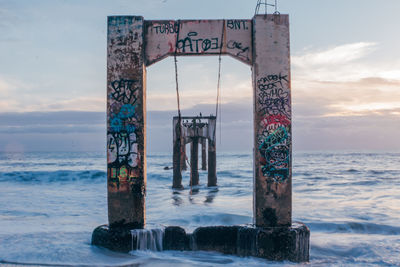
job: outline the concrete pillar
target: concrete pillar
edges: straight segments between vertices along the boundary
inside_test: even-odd
[[[145,135],[146,124],[145,117],[145,76],[146,72],[144,64],[143,39],[144,19],[139,16],[113,16],[108,18],[107,55],[107,162],[108,214],[109,224],[111,228],[122,226],[132,228],[145,228],[145,194],[146,182]]]
[[[213,117],[211,115],[208,121],[208,186],[215,186],[217,185],[216,164],[216,117]]]
[[[191,149],[191,159],[190,163],[191,167],[190,180],[190,184],[191,186],[200,184],[199,183],[198,164],[198,145],[199,139],[198,137],[194,137],[192,138]]]
[[[181,149],[181,171],[183,170],[187,170],[186,157],[187,157],[186,154],[186,146],[184,138],[182,138]]]
[[[215,140],[208,139],[208,186],[216,186],[217,184],[216,165],[216,144]]]
[[[255,144],[254,163],[254,214],[256,227],[285,226],[291,225],[292,203],[292,170],[291,115],[290,53],[289,38],[289,24],[288,15],[256,15],[253,19],[253,65],[252,70],[254,93],[254,140]]]
[[[203,138],[201,140],[201,147],[202,163],[202,170],[207,170],[207,166],[206,151],[206,140],[207,139]]]
[[[182,144],[181,135],[182,133],[180,125],[179,120],[178,118],[174,117],[173,122],[173,183],[172,187],[175,188],[180,189],[178,188],[183,188],[182,183],[181,167],[182,151]]]

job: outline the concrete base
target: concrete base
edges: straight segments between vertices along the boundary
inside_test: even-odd
[[[264,258],[269,260],[278,261],[288,260],[295,262],[307,262],[309,259],[309,246],[310,232],[307,226],[301,223],[293,223],[291,227],[282,227],[256,228],[244,226],[218,226],[198,227],[192,234],[186,233],[183,228],[176,226],[166,227],[164,232],[163,245],[163,250],[193,250],[212,251],[241,256],[251,256]],[[123,252],[128,252],[132,250],[136,250],[136,239],[131,234],[130,229],[126,228],[111,229],[106,225],[96,227],[92,235],[92,245],[104,247],[114,251]]]

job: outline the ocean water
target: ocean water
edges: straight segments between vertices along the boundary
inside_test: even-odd
[[[239,257],[208,252],[150,251],[135,251],[128,254],[116,253],[90,245],[92,231],[96,226],[107,223],[106,162],[104,153],[0,153],[0,263],[51,265],[118,266],[124,265],[141,266],[254,266],[266,265],[295,266],[295,263],[285,262],[272,263],[263,259]],[[400,153],[346,152],[297,152],[293,158],[293,220],[306,223],[311,231],[311,246],[310,263],[300,265],[325,266],[400,266]],[[185,190],[176,192],[171,189],[172,170],[164,170],[164,166],[171,166],[171,154],[148,154],[147,213],[147,228],[153,228],[170,225],[181,225],[189,231],[199,226],[247,224],[252,223],[252,155],[244,153],[220,153],[217,158],[218,188],[206,188],[207,172],[200,171],[200,186],[196,190],[190,191],[188,171],[184,173],[183,182]]]

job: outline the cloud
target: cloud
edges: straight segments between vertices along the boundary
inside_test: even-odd
[[[56,151],[54,150],[67,151],[73,150],[77,151],[92,150],[104,151],[106,142],[106,112],[65,111],[61,112],[46,112],[0,113],[0,151],[16,149],[23,150]],[[219,151],[252,151],[252,123],[253,117],[251,100],[222,105],[222,142],[218,141]],[[172,118],[177,115],[177,110],[167,111],[147,111],[147,148],[149,152],[172,151]],[[205,116],[215,112],[215,104],[200,104],[181,111],[183,116],[196,116],[201,112]]]
[[[43,87],[48,87],[48,84],[38,84],[34,82],[29,82],[9,77],[0,76],[0,112],[23,112],[46,111],[62,111],[66,110],[93,111],[105,110],[106,104],[106,97],[100,97],[93,95],[98,93],[83,93],[82,95],[74,96],[60,92],[60,90],[54,89],[55,93],[49,93],[45,94],[42,90]]]
[[[102,112],[89,112],[67,111],[60,112],[28,112],[18,113],[16,112],[0,113],[0,120],[2,123],[0,126],[0,132],[6,132],[11,133],[20,132],[25,132],[29,133],[33,130],[36,132],[47,132],[42,129],[54,130],[51,128],[59,128],[58,132],[63,132],[65,126],[65,129],[70,129],[74,127],[90,126],[105,125],[105,118],[106,114]],[[16,131],[12,131],[14,128]]]
[[[292,61],[295,66],[306,67],[313,66],[337,64],[345,64],[356,60],[364,57],[376,49],[376,43],[359,42],[349,44],[341,45],[322,51],[310,52],[300,56],[296,56],[292,57]]]
[[[400,149],[400,142],[397,140],[400,132],[399,116],[391,114],[394,110],[390,110],[380,114],[371,113],[360,116],[343,116],[321,117],[307,117],[300,118],[295,116],[293,120],[293,127],[294,149],[297,150],[389,150],[394,151]]]
[[[5,97],[10,95],[14,92],[11,91],[14,91],[19,88],[23,89],[27,89],[28,87],[26,84],[19,80],[10,78],[7,78],[0,76],[0,96]]]
[[[105,97],[103,98],[92,97],[86,96],[77,97],[70,99],[64,99],[57,101],[52,102],[54,103],[48,103],[47,101],[39,105],[40,109],[44,110],[53,111],[73,110],[82,111],[93,111],[104,110],[105,113],[106,105],[106,101]],[[33,106],[31,110],[37,110],[39,106]]]
[[[378,62],[369,60],[378,47],[376,43],[361,42],[343,45],[321,51],[309,51],[302,55],[293,57],[293,83],[292,83],[294,110],[300,116],[318,116],[322,117],[347,116],[366,116],[371,113],[378,114],[384,110],[392,110],[400,107],[400,62]]]
[[[0,151],[8,150],[43,151],[104,151],[106,146],[106,121],[104,112],[63,111],[65,112],[36,112],[14,113],[0,113]],[[391,150],[400,149],[398,138],[400,131],[400,108],[381,110],[380,113],[370,112],[361,115],[333,116],[325,117],[314,111],[305,114],[301,106],[296,105],[293,114],[293,141],[295,150],[345,149],[382,150]],[[253,147],[253,120],[252,101],[249,99],[238,103],[230,103],[222,105],[222,125],[217,124],[217,139],[218,153],[225,151],[244,151],[251,152]],[[172,117],[177,115],[176,109],[168,111],[147,111],[147,149],[148,153],[164,151],[172,152]],[[181,110],[183,115],[193,116],[199,114],[208,115],[215,112],[215,106],[211,104],[204,104]],[[317,110],[321,106],[312,106]],[[219,129],[222,130],[220,139]]]
[[[178,78],[181,109],[188,109],[200,104],[215,104],[217,93],[218,59],[215,57],[180,57],[178,63]],[[175,82],[175,76],[173,58],[169,57],[148,68],[147,75],[147,80],[148,84],[147,91],[147,106],[148,110],[172,110],[177,109],[177,104]],[[223,103],[239,102],[243,99],[251,99],[252,95],[251,71],[248,66],[225,55],[222,60],[221,81],[221,98]]]
[[[377,69],[370,64],[366,64],[364,61],[370,57],[372,52],[376,51],[378,47],[377,43],[359,42],[356,43],[341,45],[324,50],[308,51],[301,55],[292,56],[292,61],[294,73],[296,75],[294,79],[302,80],[325,81],[336,81],[340,82],[357,80],[371,76],[380,76],[376,74],[383,71]]]
[[[334,116],[367,115],[373,112],[378,112],[382,110],[388,110],[400,107],[400,81],[386,80],[381,78],[372,77],[352,82],[329,82],[311,81],[293,82],[293,106],[294,112],[301,116]]]
[[[105,113],[101,112],[88,112],[64,111],[62,112],[26,112],[20,113],[14,112],[0,113],[0,151],[104,151],[106,134]]]

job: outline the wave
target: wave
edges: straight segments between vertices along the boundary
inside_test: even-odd
[[[74,171],[64,170],[60,170],[58,171],[27,171],[5,172],[0,172],[0,182],[11,182],[34,183],[54,183],[61,182],[84,181],[88,181],[92,182],[99,181],[105,181],[106,177],[106,172],[97,170]]]
[[[400,235],[400,227],[393,226],[389,225],[369,223],[354,222],[332,223],[328,223],[308,222],[307,225],[312,231],[343,233],[371,234],[390,235]]]
[[[231,178],[240,178],[249,177],[247,176],[251,175],[251,171],[241,170],[230,171],[228,170],[224,170],[222,171],[218,171],[217,174],[224,177]]]
[[[224,225],[247,225],[252,223],[252,217],[250,216],[242,215],[227,213],[220,212],[216,213],[210,213],[204,212],[201,214],[192,214],[191,216],[178,218],[173,218],[169,220],[169,225],[179,225],[184,226],[187,230],[192,231],[196,228],[201,226]]]

